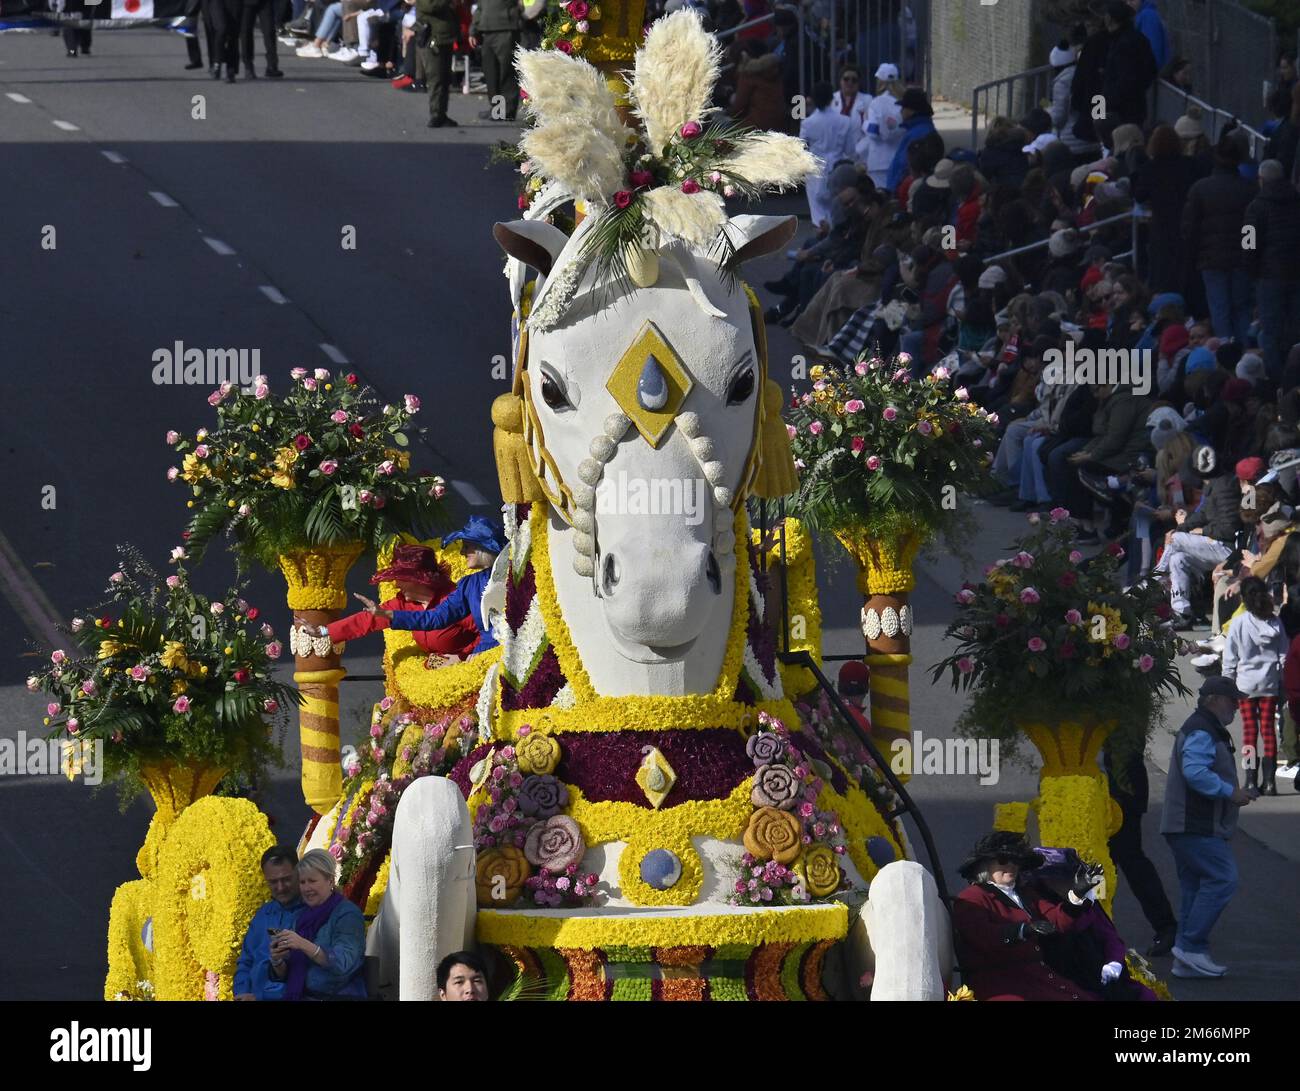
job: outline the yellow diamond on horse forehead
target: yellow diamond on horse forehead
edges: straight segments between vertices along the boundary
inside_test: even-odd
[[[609,376],[606,386],[620,408],[632,421],[644,439],[653,447],[659,446],[694,384],[680,358],[653,322],[646,321]]]

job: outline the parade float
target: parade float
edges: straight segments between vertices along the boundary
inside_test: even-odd
[[[1037,819],[1037,844],[1073,846],[1082,858],[1105,868],[1102,902],[1109,909],[1118,886],[1107,840],[1117,832],[1123,818],[1097,759],[1104,745],[1110,750],[1111,766],[1121,778],[1129,757],[1143,752],[1167,698],[1187,694],[1176,661],[1183,643],[1167,623],[1172,615],[1166,589],[1157,581],[1146,581],[1121,592],[1117,573],[1124,550],[1115,544],[1089,561],[1075,548],[1067,510],[1056,508],[1046,517],[1031,516],[1036,525],[1013,546],[1015,553],[988,566],[980,585],[966,584],[956,595],[957,614],[946,631],[958,648],[934,669],[935,681],[947,674],[954,686],[972,699],[956,728],[965,735],[998,740],[1004,757],[1014,756],[1023,742],[1030,742],[1041,760],[1039,793],[1034,800],[998,804],[993,826],[1025,834],[1031,818]]]
[[[194,546],[227,529],[245,554],[266,563],[298,552],[305,561],[285,567],[295,619],[289,645],[299,655],[305,799],[318,813],[300,847],[326,847],[340,862],[340,887],[370,918],[368,949],[382,996],[432,999],[438,959],[469,944],[496,953],[498,968],[531,996],[595,1000],[943,998],[952,961],[948,919],[934,877],[916,862],[901,824],[900,783],[875,758],[820,678],[813,543],[798,519],[781,522],[777,540],[750,525],[747,504],[795,494],[799,481],[780,386],[769,374],[761,307],[738,275],[742,264],[788,246],[794,218],[727,214],[725,199],[793,187],[818,165],[798,139],[720,126],[707,120],[720,49],[690,11],[659,20],[638,49],[640,10],[604,4],[602,44],[561,29],[552,49],[519,55],[530,123],[521,142],[525,218],[496,225],[515,315],[513,388],[491,406],[492,437],[509,543],[493,567],[481,610],[500,647],[432,670],[409,632],[385,632],[385,689],[359,752],[339,776],[337,708],[310,687],[338,683],[340,650],[318,635],[319,612],[341,608],[346,567],[371,543],[382,568],[402,527],[375,517],[399,460],[375,461],[371,438],[403,431],[395,406],[359,422],[325,400],[330,376],[295,375],[296,389],[271,412],[266,391],[216,391],[223,447],[173,438],[200,511],[189,533]],[[203,920],[164,942],[140,906],[114,903],[109,983],[152,972],[156,997],[229,996],[232,961],[270,831],[247,801],[210,798],[190,806],[175,824],[174,863],[153,919]],[[902,636],[913,551],[933,526],[893,527],[864,586]],[[911,428],[929,413],[982,426],[945,388],[923,394],[907,424],[921,441],[950,445],[935,491],[968,464],[951,437]],[[781,645],[810,652],[804,663],[782,663],[766,572],[779,556],[786,592],[805,624]],[[906,719],[906,658],[895,646],[880,695]],[[571,234],[556,227],[566,206],[577,210]],[[908,438],[881,455],[914,459]],[[401,495],[437,495],[421,481]],[[440,554],[462,576],[456,551]]]

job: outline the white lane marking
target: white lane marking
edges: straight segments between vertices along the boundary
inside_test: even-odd
[[[204,242],[219,255],[224,256],[229,256],[235,254],[235,250],[220,240],[204,236]]]
[[[155,200],[160,206],[171,208],[178,207],[178,203],[167,194],[159,191],[150,191],[149,196]]]
[[[322,342],[319,346],[323,353],[330,358],[331,361],[339,365],[347,364],[349,362],[347,357],[334,345]]]
[[[261,285],[258,290],[271,302],[277,304],[284,304],[288,302],[287,298],[275,287],[270,285]]]
[[[17,103],[24,104],[30,104],[32,100],[24,95],[14,92],[6,93],[6,97]]]
[[[104,150],[100,153],[113,164],[122,164],[127,162],[127,159],[119,153],[109,150]]]
[[[79,127],[69,122],[61,120],[53,120],[52,124],[64,131],[72,132],[79,131]]]
[[[487,506],[488,502],[484,496],[470,483],[454,479],[451,483],[453,489],[471,506]]]

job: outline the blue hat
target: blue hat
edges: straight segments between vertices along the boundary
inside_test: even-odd
[[[1185,300],[1181,294],[1174,292],[1158,293],[1151,299],[1148,309],[1148,315],[1154,318],[1163,306],[1172,305],[1185,309]]]
[[[1203,345],[1191,350],[1186,362],[1185,373],[1190,374],[1197,370],[1208,369],[1213,369],[1218,365],[1213,353]]]
[[[480,515],[472,515],[463,528],[449,534],[442,539],[442,546],[447,546],[457,541],[462,541],[498,554],[505,549],[505,535],[503,527]]]

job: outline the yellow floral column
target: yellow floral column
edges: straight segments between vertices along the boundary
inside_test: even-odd
[[[886,754],[893,738],[911,739],[908,669],[912,661],[910,643],[913,621],[909,598],[915,586],[913,566],[922,541],[919,533],[905,533],[891,540],[872,540],[863,530],[839,531],[837,538],[858,564],[857,586],[864,599],[862,619],[867,646],[865,661],[871,668],[871,719],[873,730],[881,737],[879,749]]]
[[[150,823],[145,840],[136,857],[137,868],[144,879],[151,879],[155,875],[159,850],[170,828],[185,809],[199,799],[211,794],[227,771],[222,767],[201,763],[185,765],[169,761],[142,765],[140,775],[155,805],[155,813]]]
[[[295,649],[295,681],[305,701],[300,710],[301,780],[305,802],[319,813],[325,814],[337,803],[342,792],[341,762],[339,735],[338,686],[346,674],[339,657],[327,642],[305,647],[300,639]],[[363,550],[360,542],[291,551],[278,558],[288,586],[287,599],[296,621],[320,627],[338,618],[346,604],[346,577]]]
[[[1110,797],[1106,780],[1097,762],[1097,756],[1106,738],[1116,726],[1114,722],[1065,721],[1058,724],[1022,723],[1021,729],[1043,756],[1039,795],[1036,801],[1040,844],[1050,847],[1072,847],[1085,859],[1102,865],[1105,873],[1104,905],[1109,912],[1116,888],[1117,871],[1108,851],[1108,839],[1118,830],[1122,817],[1119,807]]]

